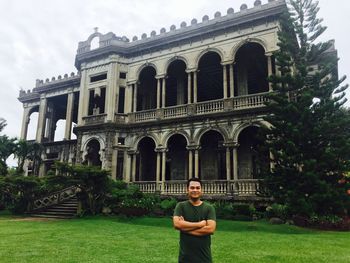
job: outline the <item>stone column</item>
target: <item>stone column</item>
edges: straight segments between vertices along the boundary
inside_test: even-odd
[[[132,85],[129,84],[125,90],[125,97],[124,112],[125,114],[133,112],[132,111]]]
[[[193,85],[194,83],[193,99],[193,103],[197,103],[197,71],[194,71],[193,74],[193,81],[194,79],[193,83],[194,81]]]
[[[186,71],[188,75],[188,84],[187,82],[188,97],[187,104],[191,104],[192,102],[192,72],[188,71]]]
[[[188,180],[189,179],[193,177],[193,154],[192,150],[188,150],[189,162],[189,171],[188,178],[189,176]]]
[[[160,171],[161,165],[161,152],[157,151],[156,154],[157,154],[156,169],[156,178],[157,186],[161,180],[161,169]]]
[[[125,156],[124,160],[125,178],[125,182],[129,183],[131,180],[131,173],[132,159],[132,155],[130,154],[126,151],[124,153],[124,158]]]
[[[226,64],[222,64],[223,68],[223,94],[225,100],[228,96],[227,95],[227,69]]]
[[[134,90],[133,97],[133,112],[136,112],[137,110],[137,90],[138,86],[136,82],[133,86],[134,86],[133,92]]]
[[[41,97],[40,100],[39,115],[38,119],[38,123],[36,137],[36,141],[39,143],[41,143],[43,139],[44,135],[46,122],[47,104],[47,100],[45,97]]]
[[[30,121],[29,116],[30,108],[25,107],[23,112],[22,123],[21,131],[21,135],[20,139],[22,140],[26,140],[27,137],[28,127]]]
[[[84,124],[83,121],[83,117],[87,116],[88,111],[89,97],[89,92],[86,86],[87,86],[87,73],[85,69],[83,68],[82,67],[81,75],[81,79],[79,93],[79,98],[78,117],[78,126],[80,126]]]
[[[113,148],[112,157],[111,172],[111,176],[113,180],[116,180],[117,178],[117,167],[118,161],[117,163],[118,157],[118,150],[117,148]]]
[[[105,101],[105,105],[107,116],[107,122],[114,122],[115,115],[116,111],[117,108],[118,110],[118,102],[117,98],[119,94],[118,75],[118,68],[117,63],[114,61],[110,63],[107,76],[108,76],[107,85],[106,96]]]
[[[195,178],[198,178],[199,176],[199,148],[195,149]]]
[[[160,78],[157,78],[157,109],[159,109],[161,104],[161,85]]]
[[[166,76],[164,76],[164,78],[162,80],[162,108],[166,107]]]
[[[71,138],[72,122],[73,112],[74,98],[74,94],[72,90],[68,95],[67,101],[66,114],[66,118],[65,131],[64,140],[70,140]]]
[[[137,156],[135,151],[132,155],[132,179],[131,177],[132,182],[135,182],[136,180],[136,162]]]
[[[267,58],[268,74],[269,78],[273,73],[272,66],[272,53],[266,53],[265,55]],[[272,84],[273,83],[269,82],[269,91],[272,91]]]
[[[233,98],[234,96],[234,68],[233,64],[230,64],[229,68],[230,72],[230,97]]]
[[[238,179],[238,154],[237,156],[238,150],[238,144],[236,144],[233,148],[233,176],[234,181],[237,181]]]
[[[166,181],[166,154],[167,150],[165,148],[162,152],[162,168],[161,181],[164,182]]]
[[[231,164],[230,149],[227,145],[226,147],[226,173],[227,181],[230,181],[231,179]]]

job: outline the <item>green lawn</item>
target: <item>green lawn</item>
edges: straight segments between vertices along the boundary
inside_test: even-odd
[[[81,219],[49,221],[26,221],[3,214],[0,218],[0,262],[43,262],[47,263],[54,262],[111,262],[134,263],[159,262],[166,263],[177,262],[178,240],[178,233],[172,227],[170,218],[141,218],[127,219],[112,217],[93,217]],[[251,222],[223,221],[218,221],[218,229],[212,239],[213,258],[215,263],[244,262],[308,262],[350,262],[350,233],[340,232],[323,232],[308,230],[286,225],[274,226],[263,221]]]

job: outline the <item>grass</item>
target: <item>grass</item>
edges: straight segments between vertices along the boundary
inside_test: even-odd
[[[92,217],[70,220],[30,221],[4,214],[0,216],[0,262],[42,262],[47,263],[70,262],[105,262],[138,263],[155,262],[166,263],[177,262],[178,244],[178,233],[172,227],[170,218],[135,218],[131,219],[112,217]],[[350,262],[350,232],[324,232],[302,229],[297,227],[284,225],[271,225],[265,221],[247,222],[230,221],[220,220],[218,224],[218,230],[212,238],[213,259],[215,263],[245,262],[308,262]]]

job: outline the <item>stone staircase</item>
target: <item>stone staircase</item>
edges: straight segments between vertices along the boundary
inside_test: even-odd
[[[77,187],[73,186],[64,189],[60,191],[52,193],[44,197],[38,199],[34,201],[32,205],[32,210],[28,214],[33,217],[43,218],[62,219],[68,219],[76,217],[78,206],[78,201],[76,195]]]
[[[67,200],[61,203],[47,207],[37,211],[33,211],[30,215],[32,217],[44,218],[61,219],[70,219],[75,217],[77,213],[78,203],[78,201],[76,197]]]

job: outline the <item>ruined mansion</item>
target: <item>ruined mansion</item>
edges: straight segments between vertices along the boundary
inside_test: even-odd
[[[230,8],[224,16],[218,11],[211,20],[206,14],[201,20],[193,19],[189,24],[182,22],[178,28],[173,24],[168,31],[164,28],[132,39],[117,36],[113,33],[102,34],[96,30],[86,41],[79,42],[75,63],[78,73],[37,81],[32,91],[20,91],[19,99],[24,108],[21,138],[26,139],[31,114],[38,113],[38,120],[35,140],[43,146],[42,161],[38,176],[44,176],[56,160],[71,163],[80,163],[99,166],[110,171],[112,178],[136,184],[145,192],[159,192],[166,195],[180,195],[186,192],[185,180],[192,177],[202,178],[205,194],[227,196],[254,196],[259,186],[259,168],[257,164],[257,133],[260,128],[269,125],[262,120],[266,113],[266,95],[273,90],[266,77],[277,72],[273,54],[278,48],[279,17],[287,8],[284,0],[270,0],[266,3],[256,0],[253,7],[248,8],[244,3],[237,12]],[[64,140],[55,141],[56,122],[65,120]],[[31,168],[29,163],[26,168],[29,174]]]

